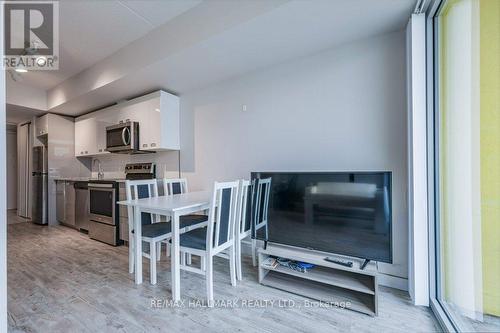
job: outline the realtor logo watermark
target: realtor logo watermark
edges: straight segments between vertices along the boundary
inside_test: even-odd
[[[5,52],[2,63],[3,69],[14,69],[18,71],[33,70],[57,70],[59,66],[59,5],[58,1],[2,1],[3,10],[4,34],[4,46]]]

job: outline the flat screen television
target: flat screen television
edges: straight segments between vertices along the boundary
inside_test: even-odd
[[[252,236],[260,240],[371,260],[392,263],[392,172],[252,172],[252,178],[271,178],[267,226],[254,231]]]

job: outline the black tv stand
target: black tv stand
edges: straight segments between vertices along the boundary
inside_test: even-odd
[[[363,270],[367,265],[370,261],[369,259],[365,259],[363,263],[361,264],[360,269]]]

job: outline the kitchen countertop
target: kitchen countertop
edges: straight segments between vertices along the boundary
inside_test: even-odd
[[[115,181],[121,183],[126,181],[126,179],[107,178],[101,179],[86,177],[58,177],[53,180],[55,181],[80,181],[87,182],[97,180],[111,181]]]
[[[57,177],[53,180],[56,181],[88,181],[92,179],[89,177]]]

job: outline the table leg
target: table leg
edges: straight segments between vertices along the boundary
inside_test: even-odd
[[[171,257],[171,263],[172,285],[172,297],[174,301],[180,301],[180,248],[179,233],[180,235],[179,226],[179,215],[174,212],[171,223],[172,223],[172,244],[170,253]]]
[[[142,278],[143,280],[142,271],[142,231],[141,210],[139,207],[135,207],[134,212],[134,236],[135,268],[135,284],[142,284]]]
[[[134,229],[133,218],[134,220],[134,207],[132,206],[128,206],[127,211],[128,209],[128,226],[129,258],[129,273],[132,274],[134,273],[134,262],[135,258],[134,247],[134,235],[132,232]]]

